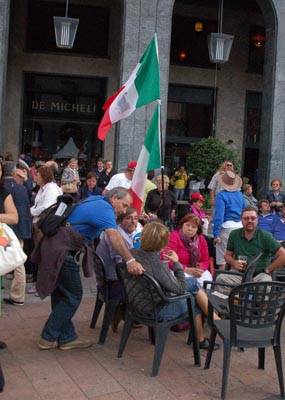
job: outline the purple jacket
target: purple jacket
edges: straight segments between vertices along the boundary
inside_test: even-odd
[[[56,288],[58,277],[66,256],[69,251],[79,251],[84,253],[82,264],[83,271],[85,277],[89,277],[93,275],[93,249],[85,243],[85,238],[69,226],[65,226],[60,228],[57,234],[51,237],[44,237],[39,243],[32,253],[31,260],[34,263],[39,265],[36,286],[40,298],[42,299],[51,294]]]

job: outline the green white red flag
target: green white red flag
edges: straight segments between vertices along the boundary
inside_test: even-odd
[[[138,159],[137,165],[133,176],[130,191],[132,195],[133,199],[133,207],[135,207],[139,213],[141,212],[144,196],[144,191],[146,183],[147,177],[147,172],[161,167],[161,145],[160,122],[160,104],[158,104],[154,112],[152,119],[148,128],[144,143]]]
[[[104,141],[113,124],[130,115],[138,108],[154,101],[160,99],[160,87],[159,64],[158,53],[157,36],[155,34],[128,80],[115,94],[108,98],[103,107],[105,113],[98,127],[98,138],[103,141]]]

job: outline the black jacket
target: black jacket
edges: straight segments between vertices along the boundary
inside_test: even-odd
[[[28,192],[25,186],[20,184],[16,183],[12,177],[5,177],[4,180],[4,187],[10,192],[14,202],[17,209],[19,220],[18,224],[11,226],[16,235],[20,240],[25,239],[30,239],[32,234],[32,219],[30,211],[30,203],[29,199]]]

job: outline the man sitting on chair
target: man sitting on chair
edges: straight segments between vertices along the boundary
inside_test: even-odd
[[[235,230],[231,232],[229,238],[225,255],[225,259],[233,271],[243,272],[245,266],[244,261],[238,260],[244,257],[249,262],[259,254],[262,253],[262,254],[257,263],[253,279],[255,282],[268,281],[272,280],[271,276],[273,272],[285,265],[285,251],[282,247],[279,242],[274,239],[271,234],[257,227],[258,221],[258,215],[256,210],[252,208],[245,208],[242,213],[242,223],[243,227]],[[219,283],[234,285],[239,285],[242,280],[242,276],[238,275],[223,274],[223,273],[218,276],[216,281]]]

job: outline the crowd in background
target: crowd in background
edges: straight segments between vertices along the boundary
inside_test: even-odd
[[[162,177],[159,172],[155,177],[153,172],[149,173],[145,191],[143,212],[139,217],[143,223],[157,219],[164,222],[172,231],[186,214],[190,213],[196,216],[201,223],[201,232],[205,235],[213,235],[215,240],[217,264],[221,266],[224,264],[223,256],[228,236],[232,229],[240,227],[240,218],[242,209],[249,206],[257,209],[259,213],[259,224],[261,228],[267,230],[278,240],[285,240],[285,195],[281,190],[282,185],[280,179],[274,179],[271,183],[272,188],[264,199],[257,200],[253,194],[252,185],[247,183],[243,185],[240,177],[234,173],[234,165],[230,160],[226,160],[213,175],[208,187],[201,192],[191,185],[191,175],[184,166],[178,167],[171,176],[164,175],[164,194],[162,198]],[[23,241],[25,250],[29,255],[33,247],[39,240],[39,231],[36,224],[39,216],[42,212],[55,202],[57,197],[63,193],[67,193],[72,196],[74,202],[78,202],[94,195],[103,195],[115,187],[123,187],[129,190],[136,165],[136,161],[130,161],[123,172],[116,173],[110,160],[97,159],[96,164],[87,169],[82,164],[80,168],[77,159],[73,158],[67,161],[65,167],[53,160],[34,162],[28,155],[22,155],[15,163],[9,155],[4,162],[3,179],[6,190],[11,193],[14,202],[20,216],[20,221],[14,228],[19,239]],[[28,260],[26,264],[27,282],[35,281],[37,268]],[[24,302],[24,294],[19,295],[12,290],[10,298],[20,303]],[[211,209],[204,209],[205,198],[209,196]],[[36,292],[35,288],[30,284],[28,292]],[[23,288],[24,273],[22,269],[21,284]],[[235,175],[228,177],[229,172]],[[208,188],[209,194],[205,195]],[[218,207],[214,206],[218,201]]]
[[[150,172],[146,183],[143,210],[139,215],[129,202],[124,205],[126,211],[121,215],[117,214],[118,231],[127,249],[139,249],[141,245],[141,236],[145,226],[149,224],[161,224],[168,228],[167,241],[163,248],[158,246],[160,261],[166,261],[170,270],[178,271],[176,265],[178,261],[187,279],[188,290],[196,296],[199,310],[206,314],[205,301],[200,291],[204,281],[212,280],[215,274],[215,267],[224,268],[225,264],[224,256],[231,231],[242,227],[241,218],[243,210],[249,207],[258,210],[259,227],[271,233],[279,242],[285,240],[285,195],[281,190],[281,181],[275,178],[271,183],[271,190],[267,193],[266,198],[258,200],[254,197],[251,184],[243,184],[242,179],[234,170],[234,164],[227,159],[213,175],[208,187],[201,191],[190,185],[191,177],[184,166],[180,166],[170,177],[165,174]],[[112,195],[117,188],[129,189],[136,166],[136,161],[130,161],[122,172],[116,173],[110,160],[97,159],[96,164],[87,169],[80,169],[76,158],[71,158],[62,169],[54,159],[44,162],[33,162],[27,155],[21,155],[17,161],[9,159],[1,163],[1,199],[0,222],[5,222],[11,225],[29,257],[26,264],[16,269],[12,275],[12,283],[9,297],[3,301],[13,305],[24,305],[26,292],[37,294],[36,286],[38,267],[30,258],[32,251],[42,238],[42,233],[37,224],[42,213],[57,201],[58,196],[65,194],[71,196],[74,203],[79,204],[96,195],[103,199],[111,196],[113,209],[121,199]],[[104,260],[107,267],[106,274],[112,283],[110,291],[115,296],[122,297],[122,289],[119,285],[114,266],[123,258],[114,249],[109,237],[103,232],[96,242],[98,255]],[[201,348],[207,348],[208,344],[204,336],[202,322],[198,320]],[[206,195],[210,198],[209,210],[204,208]],[[174,316],[182,310],[167,310]]]

